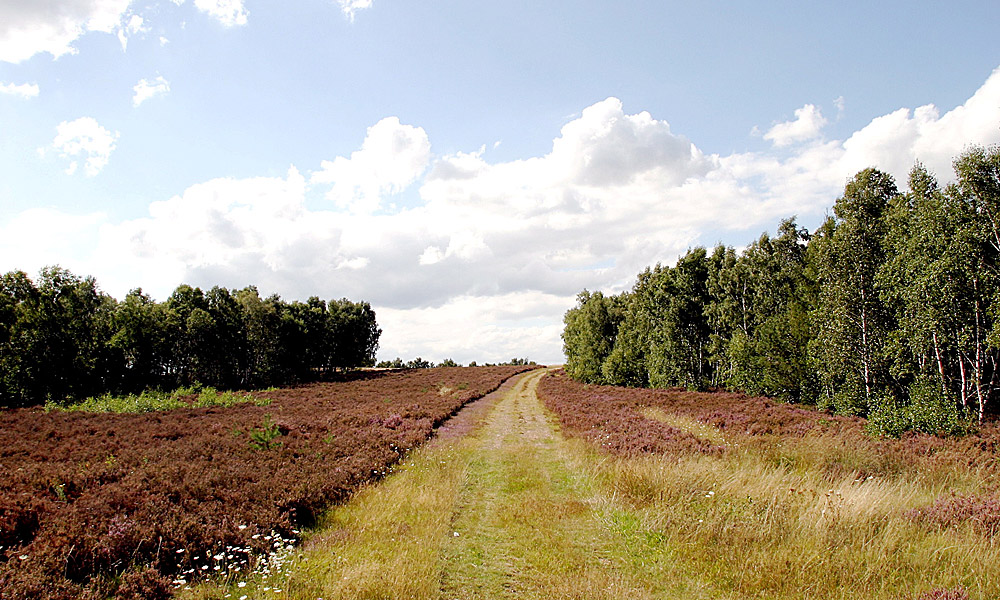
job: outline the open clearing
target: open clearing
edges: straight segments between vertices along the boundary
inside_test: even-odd
[[[925,481],[909,476],[831,482],[803,459],[796,465],[782,464],[758,448],[684,455],[608,456],[581,439],[564,439],[557,421],[535,394],[540,380],[552,371],[534,371],[515,378],[495,393],[468,406],[429,443],[413,452],[387,479],[363,489],[351,501],[328,512],[291,561],[263,568],[224,587],[200,587],[183,598],[287,598],[291,599],[372,598],[890,598],[985,598],[998,597],[998,550],[992,536],[965,529],[935,531],[905,517],[904,510],[925,505],[947,489],[978,490],[973,480]],[[676,426],[690,425],[690,433],[723,441],[722,435],[691,419],[669,417]],[[783,456],[811,452],[790,443]],[[657,410],[645,409],[657,423],[666,417]]]

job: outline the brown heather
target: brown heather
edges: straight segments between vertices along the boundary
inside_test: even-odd
[[[1000,488],[997,484],[1000,430],[995,422],[983,425],[978,432],[959,438],[909,433],[898,439],[871,437],[864,432],[865,420],[733,393],[635,389],[582,384],[560,374],[541,379],[537,394],[560,421],[563,434],[592,443],[606,455],[594,474],[620,509],[632,514],[652,541],[644,556],[662,553],[676,580],[687,579],[708,590],[705,597],[833,598],[860,597],[899,600],[964,600],[1000,597],[997,560],[1000,555]]]
[[[292,540],[328,506],[342,501],[363,483],[383,477],[409,450],[429,438],[435,428],[466,403],[498,387],[508,377],[532,367],[493,367],[489,368],[443,368],[390,373],[357,374],[341,382],[323,383],[262,393],[273,400],[267,407],[244,405],[227,408],[199,408],[142,414],[47,413],[28,409],[0,412],[0,599],[5,600],[99,598],[167,599],[179,581],[214,572],[221,555],[264,556],[272,549],[272,535]],[[273,422],[279,435],[269,449],[255,448],[249,433]]]
[[[645,389],[585,384],[573,380],[561,373],[542,380],[538,392],[548,408],[558,415],[566,434],[587,439],[612,452],[620,454],[679,452],[712,452],[717,450],[705,436],[672,427],[650,416],[650,408],[657,409],[715,428],[731,445],[748,445],[770,454],[775,461],[793,464],[799,457],[783,454],[784,439],[799,440],[799,448],[813,446],[822,465],[831,481],[851,474],[859,479],[881,475],[915,473],[945,476],[950,468],[970,469],[992,481],[998,472],[997,454],[1000,449],[1000,427],[995,423],[987,423],[976,433],[960,438],[949,438],[911,432],[898,439],[870,437],[864,430],[864,418],[839,416],[807,407],[729,392],[694,392],[681,389]]]

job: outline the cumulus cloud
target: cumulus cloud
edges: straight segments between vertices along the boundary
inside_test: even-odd
[[[529,291],[493,296],[458,296],[437,307],[410,309],[377,308],[377,318],[383,333],[380,345],[380,355],[386,359],[397,357],[407,359],[419,356],[437,362],[450,358],[464,364],[474,360],[480,362],[498,362],[531,354],[530,358],[556,363],[561,362],[561,323],[540,319],[539,315],[562,314],[574,299]]]
[[[119,27],[132,0],[32,0],[30,1],[0,2],[0,61],[19,63],[37,54],[46,52],[57,58],[65,54],[75,53],[72,43],[87,32],[95,31],[109,33]]]
[[[115,148],[116,142],[119,136],[118,132],[113,133],[104,128],[94,119],[90,117],[84,117],[71,121],[64,121],[57,126],[57,134],[51,146],[63,157],[71,160],[66,174],[72,174],[76,172],[79,160],[84,160],[84,168],[87,176],[92,177],[98,174],[108,162],[111,154]]]
[[[98,267],[89,258],[98,243],[100,228],[106,221],[106,215],[102,213],[76,215],[49,208],[32,208],[22,212],[0,227],[0,257],[16,257],[17,262],[1,265],[4,272],[14,269],[20,269],[32,275],[45,266],[57,264],[80,273],[94,272]]]
[[[398,193],[414,182],[427,167],[430,157],[430,144],[426,133],[422,128],[401,124],[397,117],[388,117],[369,128],[361,149],[352,153],[350,158],[338,157],[331,161],[323,161],[320,170],[312,174],[311,184],[333,184],[327,195],[337,206],[356,213],[369,213],[379,208],[382,195]]]
[[[169,91],[169,82],[161,76],[158,76],[153,80],[141,79],[133,88],[134,93],[133,100],[133,105],[138,106],[147,100],[158,94],[163,94]]]
[[[776,124],[764,134],[764,139],[771,141],[775,146],[782,147],[796,143],[810,140],[819,137],[823,126],[827,125],[827,120],[823,117],[819,108],[811,104],[807,104],[795,111],[795,120]],[[839,99],[838,107],[842,106],[842,99]]]
[[[352,22],[354,22],[356,13],[361,10],[370,8],[373,4],[373,0],[337,0],[339,6],[346,17]]]
[[[40,91],[38,84],[24,84],[0,83],[0,94],[19,96],[26,99],[36,97],[39,95]]]
[[[293,166],[284,177],[214,180],[192,186],[179,195],[152,204],[147,217],[118,223],[67,220],[68,226],[100,231],[99,245],[77,255],[91,256],[92,272],[114,294],[138,285],[162,299],[180,282],[237,287],[256,283],[262,291],[300,299],[312,295],[369,300],[375,306],[384,335],[380,357],[497,360],[526,355],[541,361],[559,361],[561,319],[581,288],[616,292],[629,288],[640,269],[657,262],[671,263],[692,245],[713,244],[721,235],[743,235],[749,240],[791,214],[817,223],[856,171],[871,165],[887,170],[902,182],[916,158],[947,180],[952,159],[968,145],[1000,143],[1000,74],[997,70],[965,104],[945,112],[932,106],[903,109],[878,117],[844,140],[818,140],[790,130],[773,138],[813,141],[765,151],[718,156],[702,154],[691,141],[672,131],[668,123],[643,112],[628,114],[617,99],[610,98],[586,108],[561,129],[546,154],[509,161],[491,161],[486,148],[432,157],[426,131],[389,117],[373,125],[357,151],[327,162],[307,177]],[[417,200],[401,210],[379,212],[382,201],[409,186],[417,186]],[[322,210],[306,207],[308,191],[328,186],[333,205]],[[49,242],[22,237],[20,242],[37,249]],[[794,122],[816,119],[803,109]]]
[[[227,27],[231,27],[245,25],[248,19],[248,13],[244,5],[243,0],[195,0],[194,3],[197,9],[216,19],[223,25]]]

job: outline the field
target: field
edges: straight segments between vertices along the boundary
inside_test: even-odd
[[[101,414],[20,409],[0,413],[4,442],[0,450],[0,596],[3,600],[99,598],[164,598],[203,575],[235,572],[297,540],[302,529],[313,524],[322,510],[345,499],[363,483],[384,477],[401,458],[431,435],[434,429],[466,403],[498,387],[503,380],[529,367],[495,367],[487,368],[450,368],[358,375],[348,380],[259,393],[263,402],[129,414]]]
[[[450,368],[358,377],[354,380],[260,393],[264,399],[228,407],[189,408],[135,415],[17,411],[0,415],[2,430],[17,432],[2,452],[0,598],[177,598],[181,600],[309,600],[339,598],[586,598],[982,600],[1000,597],[1000,491],[997,486],[999,429],[993,423],[962,439],[911,433],[900,439],[872,438],[864,433],[864,421],[740,394],[632,389],[581,384],[550,368],[502,380],[524,368]]]
[[[594,476],[618,502],[642,541],[648,562],[665,561],[679,580],[688,580],[707,597],[830,598],[1000,598],[1000,546],[1000,498],[997,486],[999,428],[989,423],[977,434],[958,439],[911,433],[899,439],[871,438],[863,432],[864,421],[738,394],[632,389],[585,385],[559,375],[542,380],[538,395],[560,420],[564,434],[583,440],[611,457],[594,470]]]

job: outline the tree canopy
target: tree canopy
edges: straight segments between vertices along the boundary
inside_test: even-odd
[[[207,292],[182,284],[163,302],[156,302],[140,289],[133,289],[121,302],[100,291],[93,277],[82,278],[60,267],[43,268],[36,282],[19,270],[0,277],[0,406],[24,406],[112,392],[136,392],[146,388],[198,384],[229,388],[247,388],[277,385],[314,378],[324,373],[373,365],[381,333],[370,304],[345,299],[326,301],[314,296],[305,302],[285,302],[275,295],[262,299],[254,286],[235,291],[216,286]]]
[[[933,175],[918,163],[910,173],[907,192],[900,192],[891,176],[874,168],[855,174],[833,206],[833,214],[813,233],[801,228],[794,217],[781,222],[774,238],[766,233],[739,253],[729,247],[693,248],[672,267],[658,265],[641,273],[631,291],[609,298],[598,292],[582,292],[565,316],[563,337],[569,375],[584,382],[637,386],[703,388],[720,387],[817,405],[840,413],[868,416],[871,431],[896,435],[907,429],[957,433],[970,421],[982,421],[1000,390],[1000,272],[1000,148],[972,148],[953,161],[956,181],[942,189]]]

